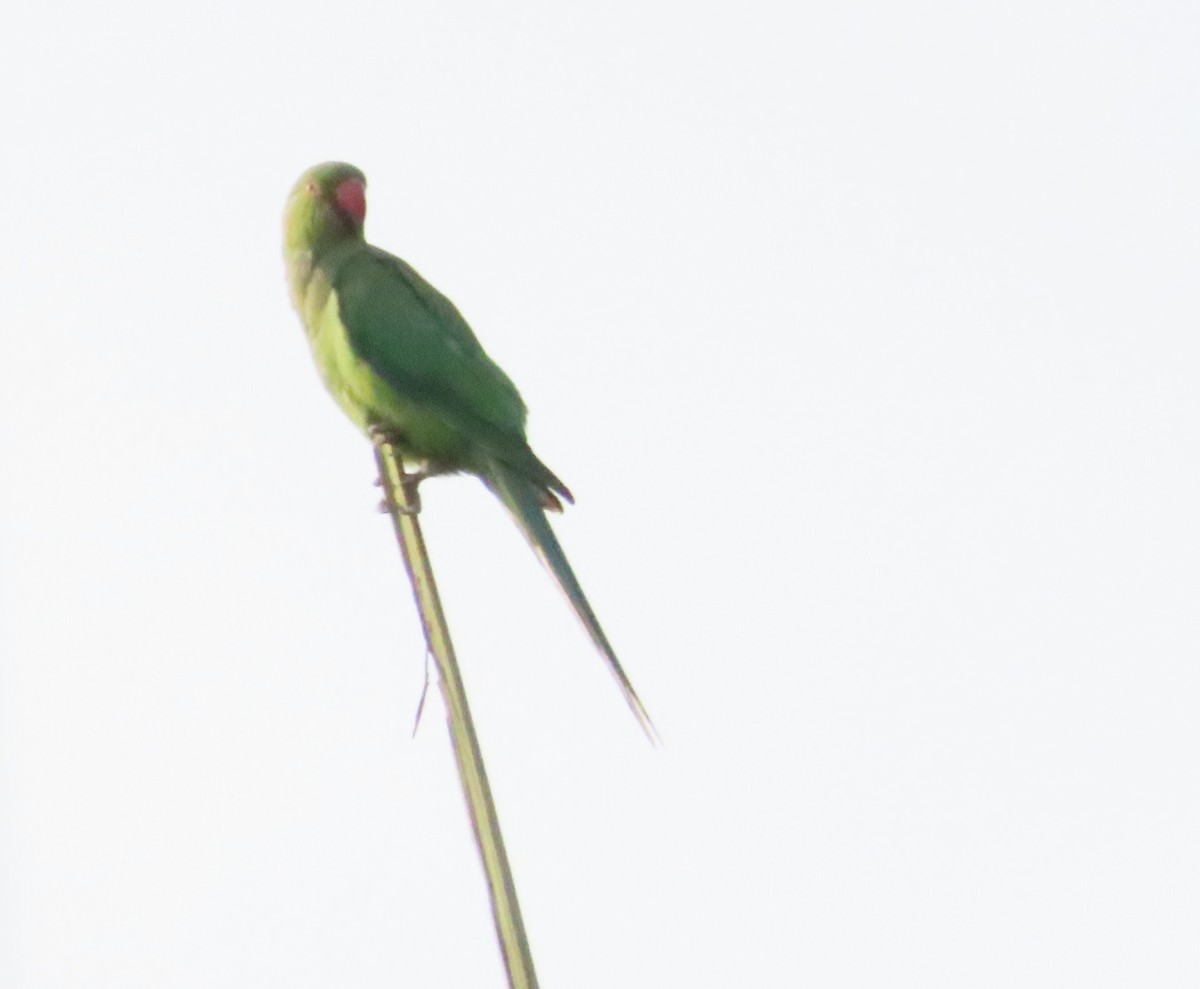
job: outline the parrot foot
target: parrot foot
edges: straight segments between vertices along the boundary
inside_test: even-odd
[[[379,502],[377,509],[381,514],[418,515],[421,509],[421,505],[417,487],[420,482],[431,474],[428,470],[405,472],[402,451],[407,441],[402,433],[379,424],[373,423],[366,427],[366,434],[376,448],[391,447],[401,473],[400,483],[404,489],[404,504],[395,502],[382,477],[374,478],[373,485],[384,489],[385,497]]]
[[[380,447],[389,445],[395,447],[404,446],[404,437],[400,433],[378,424],[371,424],[366,429],[367,436],[376,447]]]
[[[419,515],[422,506],[418,486],[420,478],[415,474],[405,475],[403,482],[404,491],[409,506],[397,506],[400,513],[414,516]]]
[[[408,505],[403,505],[399,503],[393,504],[385,497],[380,499],[376,509],[380,515],[421,515],[421,496],[416,493],[416,485],[409,486],[407,480],[404,486],[408,487]]]
[[[418,484],[431,477],[435,476],[437,472],[431,470],[426,467],[408,472],[404,476],[404,483],[415,490]]]
[[[424,473],[405,474],[401,483],[404,489],[405,503],[394,502],[387,491],[377,506],[377,511],[382,514],[390,515],[394,514],[416,516],[421,512],[421,501],[417,486],[420,480],[424,479]],[[377,487],[384,487],[382,479],[377,478],[374,483]]]

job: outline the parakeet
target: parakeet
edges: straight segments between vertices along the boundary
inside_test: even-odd
[[[326,387],[350,418],[375,441],[385,436],[407,461],[431,473],[464,472],[476,475],[505,505],[547,570],[551,573],[606,662],[645,732],[655,739],[655,730],[597,619],[547,519],[546,510],[561,511],[561,499],[574,502],[570,491],[532,451],[525,437],[526,408],[512,380],[489,358],[456,307],[402,260],[365,242],[365,176],[347,163],[331,162],[312,167],[299,178],[288,197],[284,218],[284,250],[291,300],[303,323],[316,364]]]

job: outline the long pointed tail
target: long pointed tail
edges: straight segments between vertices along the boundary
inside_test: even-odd
[[[523,476],[512,471],[499,462],[492,461],[484,482],[507,507],[542,563],[554,578],[594,643],[605,659],[627,702],[649,739],[657,745],[659,736],[648,713],[633,688],[587,599],[545,515],[538,489]]]

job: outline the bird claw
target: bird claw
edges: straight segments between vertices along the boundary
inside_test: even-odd
[[[418,485],[429,478],[434,476],[434,472],[426,467],[425,467],[405,473],[403,482],[415,492]]]
[[[377,511],[382,514],[392,515],[396,514],[414,516],[418,515],[421,510],[421,502],[417,486],[420,480],[424,479],[424,473],[419,473],[404,475],[401,485],[405,488],[405,504],[394,501],[391,494],[385,487],[381,478],[375,479],[374,484],[385,489],[385,496],[378,502]]]
[[[418,515],[421,508],[417,485],[432,474],[428,469],[422,469],[408,473],[404,472],[401,450],[407,443],[403,434],[380,424],[372,423],[366,427],[366,434],[376,448],[391,447],[401,474],[401,483],[405,490],[405,505],[395,503],[383,478],[379,476],[372,481],[373,485],[384,489],[385,495],[376,508],[382,514]]]
[[[420,513],[420,505],[419,500],[411,507],[397,504],[393,506],[389,504],[387,498],[380,500],[377,506],[377,511],[381,514],[389,515],[396,514],[402,515],[415,516]]]
[[[403,445],[404,439],[403,435],[378,424],[372,424],[366,427],[366,435],[376,447],[389,446],[395,447]]]
[[[421,501],[417,486],[421,477],[415,474],[406,476],[402,483],[405,490],[407,505],[396,507],[401,514],[416,516],[421,512]]]

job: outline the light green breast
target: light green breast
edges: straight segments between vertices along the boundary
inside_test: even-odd
[[[407,399],[388,384],[355,352],[339,313],[337,294],[322,273],[316,271],[309,285],[305,301],[305,322],[314,359],[326,387],[344,411],[364,432],[372,425],[380,425],[403,437],[406,457],[458,464],[465,458],[470,445],[463,436],[432,411]]]

